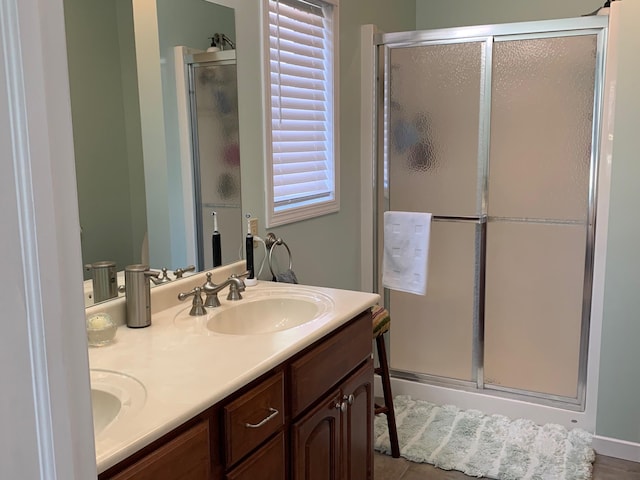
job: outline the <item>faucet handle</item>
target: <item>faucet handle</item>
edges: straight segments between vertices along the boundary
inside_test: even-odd
[[[216,287],[215,283],[213,283],[211,279],[212,278],[212,274],[213,273],[210,272],[206,273],[206,281],[203,285],[202,288],[205,293],[209,290],[210,290]]]
[[[178,300],[183,301],[192,296],[193,296],[193,300],[192,307],[188,315],[195,316],[199,316],[204,315],[207,313],[204,307],[201,294],[201,287],[194,287],[190,292],[182,293],[178,294]]]
[[[241,294],[246,289],[244,281],[242,279],[243,274],[239,275],[233,274],[228,278],[227,282],[229,285],[229,291],[227,299],[233,301],[240,300],[243,298]],[[250,272],[244,272],[248,274]]]
[[[233,274],[229,277],[232,278],[239,278],[241,279],[246,278],[252,273],[248,270],[244,272],[239,274]]]
[[[183,268],[179,268],[174,271],[174,276],[175,274],[176,279],[182,278],[184,274],[184,273],[189,272],[195,271],[196,268],[194,264]]]
[[[160,271],[158,277],[151,277],[151,281],[156,285],[162,284],[165,283],[172,281],[171,280],[168,276],[167,272],[167,268],[166,267],[161,269],[161,277],[160,275]],[[151,270],[154,271],[155,273],[155,270]]]

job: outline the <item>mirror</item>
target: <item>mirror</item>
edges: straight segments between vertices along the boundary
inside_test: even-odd
[[[202,0],[64,0],[65,18],[82,242],[83,263],[88,264],[106,260],[115,262],[119,271],[129,264],[146,263],[155,268],[167,267],[170,271],[197,263],[197,220],[191,154],[197,147],[192,148],[189,124],[180,108],[188,104],[189,97],[185,85],[177,87],[174,45],[188,46],[190,52],[207,50],[215,33],[224,34],[231,42],[235,42],[235,9]],[[232,215],[218,220],[223,241],[223,264],[237,259],[242,233],[238,167],[238,200]],[[205,218],[217,205],[209,203],[202,209],[200,238],[204,240],[203,249],[209,252],[213,223],[211,217]],[[199,138],[209,142],[215,136],[205,130],[198,133]],[[233,157],[239,162],[237,139]],[[201,264],[205,269],[212,266],[209,260]]]

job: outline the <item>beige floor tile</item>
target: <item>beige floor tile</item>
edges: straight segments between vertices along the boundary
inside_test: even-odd
[[[408,468],[409,466],[409,462],[403,458],[395,459],[390,456],[376,453],[374,457],[374,480],[400,480]]]
[[[605,456],[598,455],[594,464],[593,476],[593,480],[640,480],[640,464]]]
[[[403,477],[402,480],[468,480],[471,478],[460,472],[456,471],[447,471],[441,470],[428,464],[422,464],[412,463]]]
[[[427,464],[421,464],[410,462],[403,458],[395,459],[386,455],[375,453],[374,460],[374,480],[467,480],[471,478],[458,471],[444,471]],[[594,465],[593,480],[640,480],[640,463],[633,462],[597,455]]]

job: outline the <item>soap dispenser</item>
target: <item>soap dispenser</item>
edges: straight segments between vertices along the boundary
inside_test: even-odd
[[[125,267],[126,316],[126,323],[128,327],[135,328],[142,328],[151,325],[150,285],[150,277],[158,277],[161,272],[150,270],[148,265],[140,264],[136,264]]]

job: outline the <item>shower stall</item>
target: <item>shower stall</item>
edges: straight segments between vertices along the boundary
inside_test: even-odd
[[[238,260],[242,242],[241,182],[240,167],[239,131],[236,50],[224,50],[210,53],[204,52],[186,56],[185,60],[188,80],[191,144],[195,206],[196,251],[198,270],[211,269],[213,265],[211,238],[214,228],[212,213],[216,212],[217,226],[222,235],[222,265]]]
[[[388,210],[432,213],[427,295],[421,296],[382,289],[378,267],[378,286],[391,313],[390,365],[394,378],[580,411],[584,409],[591,308],[602,101],[608,17],[570,19],[375,35],[377,61],[377,153],[376,174],[377,264],[382,261],[382,214]]]

